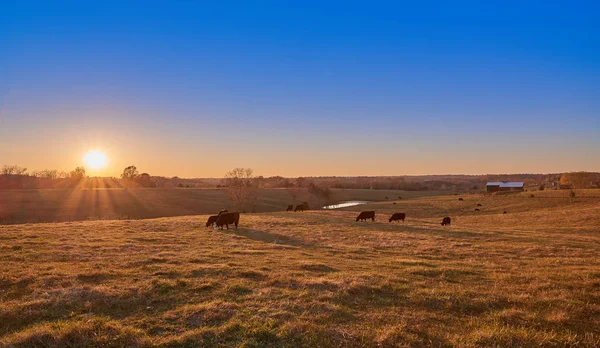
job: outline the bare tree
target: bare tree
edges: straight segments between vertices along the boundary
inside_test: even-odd
[[[54,179],[58,178],[58,171],[56,170],[37,170],[33,172],[32,171],[32,176],[34,176],[43,179]]]
[[[16,166],[18,165],[4,165],[2,169],[0,169],[0,175],[23,175],[27,172],[27,168]]]
[[[250,208],[254,210],[256,203],[255,190],[256,192],[256,179],[254,181],[253,170],[249,168],[236,168],[225,175],[225,181],[227,194],[237,210],[244,210],[244,208]]]

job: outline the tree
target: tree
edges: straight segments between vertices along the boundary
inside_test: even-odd
[[[2,169],[0,171],[0,175],[23,175],[27,172],[27,168],[16,166],[18,165],[4,165]]]
[[[253,170],[249,168],[236,168],[225,175],[226,190],[229,197],[237,210],[243,210],[251,205],[254,211],[255,205],[255,198],[254,194],[256,190],[256,179],[254,181]]]
[[[151,180],[151,176],[147,173],[143,173],[137,177],[136,180],[142,187],[156,187],[156,183],[155,183]]]
[[[82,167],[77,167],[72,171],[70,173],[70,178],[78,180],[80,180],[86,177],[86,172],[84,168]]]
[[[57,173],[60,173],[56,170],[38,170],[40,171],[35,171],[31,174],[34,176],[43,179],[57,179],[59,174]]]
[[[127,167],[126,167],[121,175],[121,177],[122,179],[133,180],[138,177],[138,171],[136,167],[132,165]]]

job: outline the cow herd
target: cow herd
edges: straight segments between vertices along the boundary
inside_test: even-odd
[[[237,230],[238,224],[239,226],[240,212],[234,212],[230,213],[227,209],[223,209],[216,215],[209,216],[209,217],[206,223],[206,227],[213,227],[216,229],[223,229],[224,226],[228,230],[230,225],[234,225]],[[375,222],[375,211],[362,211],[356,218],[356,222],[370,220]],[[290,205],[287,207],[287,211],[301,211],[308,210],[308,205],[306,202],[296,206]],[[404,222],[406,218],[406,213],[393,213],[391,217],[388,220],[389,222],[400,221]],[[442,226],[451,225],[451,217],[444,217],[441,224]]]
[[[356,217],[356,221],[366,221],[370,219],[375,222],[375,211],[363,211]],[[404,222],[406,218],[406,214],[404,213],[393,213],[391,217],[388,220],[390,223],[396,221],[400,221]],[[450,225],[451,223],[451,218],[449,217],[444,217],[441,224],[443,226]]]

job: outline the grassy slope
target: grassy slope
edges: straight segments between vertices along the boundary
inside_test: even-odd
[[[101,221],[0,226],[0,344],[32,346],[99,345],[115,346],[148,345],[181,346],[189,345],[307,346],[477,346],[600,345],[600,197],[577,198],[572,204],[567,197],[549,198],[563,193],[543,192],[530,199],[527,194],[498,197],[464,196],[465,202],[459,202],[456,196],[434,197],[372,204],[343,211],[314,211],[303,213],[272,213],[243,215],[240,230],[214,231],[203,228],[206,215],[133,221]],[[355,223],[356,210],[377,209],[377,222]],[[393,211],[407,211],[407,223],[390,224],[384,219]],[[452,227],[442,227],[439,223],[445,214],[454,218]],[[477,202],[483,205],[479,214],[473,211]],[[579,196],[596,194],[590,191],[578,192]]]
[[[0,190],[0,223],[23,223],[76,221],[92,219],[119,219],[125,216],[134,219],[214,213],[224,208],[231,208],[231,204],[225,191],[220,189],[109,189],[87,190],[56,189],[54,190]],[[256,212],[272,212],[284,210],[288,205],[306,200],[313,204],[312,198],[302,189],[295,202],[286,189],[261,189],[257,191],[258,202]],[[439,195],[439,192],[409,192],[390,190],[334,190],[334,199],[339,201],[350,200],[383,200],[387,197],[411,197],[429,195]]]

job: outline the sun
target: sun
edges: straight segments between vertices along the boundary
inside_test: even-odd
[[[91,150],[87,152],[83,158],[83,160],[90,168],[95,169],[100,169],[106,166],[107,161],[107,157],[106,156],[102,151],[96,150]]]

